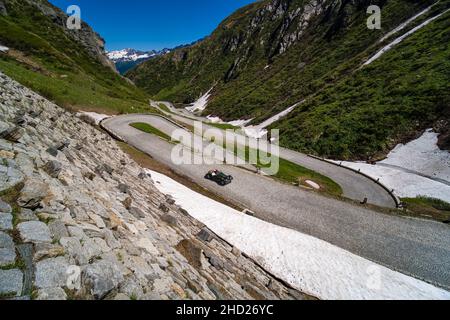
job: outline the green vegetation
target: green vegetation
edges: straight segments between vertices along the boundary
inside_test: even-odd
[[[413,198],[406,198],[402,199],[404,203],[410,204],[414,204],[418,205],[431,207],[437,210],[445,211],[449,211],[450,213],[450,203],[446,202],[442,200],[428,197],[420,196],[421,197]]]
[[[450,223],[450,203],[437,199],[422,196],[415,198],[406,198],[402,199],[403,203],[405,204],[406,210],[410,215],[426,218],[432,219],[446,223]]]
[[[234,130],[238,129],[238,127],[231,125],[227,123],[206,123],[207,125],[223,130],[230,130],[228,129]]]
[[[306,186],[311,187],[304,183],[306,180],[310,180],[320,185],[321,189],[320,191],[337,196],[341,196],[343,192],[342,188],[335,182],[331,179],[325,176],[314,171],[310,170],[292,162],[283,159],[279,159],[280,163],[280,167],[279,172],[274,176],[281,180],[293,183],[299,183]]]
[[[159,106],[159,108],[165,112],[169,113],[173,113],[172,112],[164,103],[160,103]]]
[[[87,48],[64,31],[62,27],[52,20],[29,2],[8,0],[5,4],[8,12],[8,16],[0,16],[0,43],[12,49],[6,54],[0,54],[0,70],[20,82],[60,105],[69,108],[111,113],[142,112],[149,109],[147,95],[124,79],[109,67],[102,64],[100,60],[88,52]]]
[[[166,134],[158,129],[146,123],[134,123],[130,124],[130,126],[141,131],[158,136],[159,137],[170,142],[171,141],[171,137]]]
[[[286,25],[287,17],[305,4],[303,0],[285,1],[286,12],[275,19],[269,11],[261,13],[260,9],[268,4],[268,0],[249,5],[225,20],[210,37],[190,47],[176,50],[167,55],[146,62],[127,74],[139,86],[158,99],[184,103],[193,102],[215,84],[213,94],[205,114],[212,114],[227,120],[256,118],[252,123],[258,123],[302,100],[308,100],[285,119],[273,126],[281,130],[281,145],[304,152],[341,159],[368,159],[384,153],[396,144],[405,140],[440,120],[449,118],[450,90],[449,57],[450,12],[413,35],[371,65],[360,70],[362,63],[393,39],[381,43],[377,42],[382,36],[435,1],[390,0],[381,3],[383,15],[382,30],[368,30],[366,9],[371,1],[362,1],[357,5],[350,1],[335,2],[325,1],[332,8],[309,22],[309,27],[301,31],[301,38],[281,54],[279,50],[285,43],[286,36],[297,32],[301,15]],[[416,21],[409,29],[446,9],[450,4],[442,2]],[[251,27],[251,20],[258,21],[257,27]]]

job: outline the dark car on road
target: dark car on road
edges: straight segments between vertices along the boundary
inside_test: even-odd
[[[225,186],[229,184],[233,181],[233,177],[231,175],[227,175],[224,173],[218,170],[211,170],[206,174],[205,179],[207,179],[215,182],[221,186]]]

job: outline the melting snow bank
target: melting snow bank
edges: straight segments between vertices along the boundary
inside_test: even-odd
[[[211,91],[214,89],[212,88],[209,90],[201,97],[189,107],[186,108],[186,110],[193,113],[197,111],[202,111],[206,109],[208,102],[210,95],[211,97]]]
[[[231,121],[229,122],[225,122],[219,117],[210,116],[205,117],[213,124],[228,124],[235,127],[244,127],[254,119],[242,120],[244,119]]]
[[[268,131],[269,130],[265,129],[274,123],[285,117],[293,111],[298,105],[302,104],[306,100],[304,100],[300,102],[295,104],[287,109],[277,114],[258,125],[256,126],[252,126],[244,128],[244,132],[248,137],[256,139],[261,139],[267,135]]]
[[[356,300],[369,299],[450,299],[450,293],[426,283],[376,264],[323,241],[292,230],[274,225],[244,214],[195,192],[163,175],[149,170],[157,188],[162,192],[169,195],[192,216],[204,224],[219,236],[227,241],[258,262],[267,270],[299,290],[322,299],[352,299]]]
[[[425,14],[434,6],[440,2],[441,1],[437,1],[437,2],[431,5],[427,8],[421,12],[409,19],[387,34],[379,41],[380,43],[384,41],[393,35],[402,30],[406,27],[411,23],[421,16]]]
[[[398,169],[377,165],[373,165],[362,163],[342,162],[343,166],[352,168],[358,170],[376,179],[380,179],[380,182],[390,189],[393,189],[396,195],[401,198],[413,198],[423,196],[440,199],[450,203],[450,186],[413,173],[406,172]]]
[[[376,179],[380,179],[380,182],[390,189],[394,189],[394,193],[400,197],[411,197],[426,196],[439,199],[450,202],[450,183],[445,183],[450,181],[450,152],[440,150],[437,145],[438,139],[438,134],[429,129],[420,138],[405,145],[400,144],[388,155],[387,159],[375,165],[363,163],[342,162],[342,165],[348,167],[358,170]]]
[[[5,53],[9,51],[9,48],[4,46],[0,45],[0,52],[1,52]]]
[[[383,48],[367,61],[362,65],[365,66],[370,64],[379,58],[385,53],[392,49],[395,46],[403,41],[403,40],[417,31],[421,29],[433,21],[437,19],[449,11],[450,11],[450,9],[447,10],[429,19],[418,26],[409,31],[403,35],[399,37],[389,44]]]
[[[440,179],[450,182],[450,152],[442,150],[438,147],[438,140],[439,134],[435,133],[432,129],[428,129],[421,137],[405,145],[401,144],[396,147],[388,156],[386,160],[379,163],[383,164],[392,165],[415,171],[421,174]]]
[[[111,116],[103,114],[99,114],[94,112],[80,112],[75,115],[78,117],[86,117],[88,120],[96,125],[99,125],[102,120],[103,122],[103,120],[111,117]]]

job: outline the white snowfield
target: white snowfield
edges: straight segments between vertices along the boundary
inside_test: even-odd
[[[202,111],[206,109],[208,102],[210,96],[213,89],[212,87],[210,90],[209,90],[201,97],[189,107],[186,108],[188,111],[193,113],[198,111]]]
[[[5,53],[9,51],[9,48],[5,46],[0,45],[0,52],[1,52]]]
[[[227,123],[229,124],[236,127],[244,127],[252,121],[253,121],[254,118],[251,118],[253,119],[243,120],[243,119],[231,121]]]
[[[147,53],[140,54],[134,53],[136,54],[130,54],[131,50],[132,49],[124,49],[122,50],[116,51],[112,51],[107,53],[108,58],[114,61],[122,59],[125,59],[129,61],[136,61],[142,59],[146,59],[154,56],[157,54],[151,54],[151,55]]]
[[[205,117],[211,122],[209,123],[224,124],[229,124],[235,127],[244,127],[254,119],[243,120],[245,119],[243,119],[235,120],[227,122],[225,122],[219,117],[210,116]]]
[[[246,127],[244,128],[244,132],[248,137],[256,139],[261,139],[267,135],[268,131],[269,130],[265,129],[274,123],[285,117],[293,111],[299,105],[305,102],[305,100],[302,101],[297,103],[283,111],[273,116],[260,124],[256,126],[252,126]]]
[[[380,182],[390,189],[394,189],[394,194],[401,198],[415,198],[421,196],[425,196],[440,199],[450,203],[450,186],[421,176],[416,174],[404,172],[400,170],[381,166],[362,163],[343,162],[343,166],[349,167],[358,170],[376,179],[380,179]]]
[[[433,21],[437,19],[446,13],[450,11],[450,9],[447,10],[427,20],[418,26],[409,31],[403,35],[397,38],[389,44],[387,45],[378,52],[363,64],[363,66],[366,66],[370,64],[379,58],[384,54],[403,41],[403,40],[416,32],[426,26]]]
[[[274,225],[244,214],[195,192],[167,177],[156,172],[148,171],[151,175],[157,188],[162,192],[172,196],[176,203],[188,211],[190,215],[204,224],[220,237],[224,239],[255,260],[268,271],[291,285],[298,290],[322,299],[334,299],[338,300],[351,299],[357,300],[374,299],[378,300],[389,299],[405,299],[409,300],[432,299],[450,299],[450,293],[444,290],[376,264],[323,241],[292,230]]]
[[[441,1],[438,1],[436,2],[425,9],[421,12],[409,19],[390,32],[388,33],[379,41],[380,43],[384,41],[393,35],[402,30],[409,25],[414,21],[421,16],[425,14],[433,7]]]
[[[450,183],[450,152],[441,150],[437,147],[438,138],[438,134],[429,129],[420,138],[405,145],[401,144],[396,147],[388,156],[385,160],[376,165],[372,165],[364,163],[342,162],[342,165],[348,167],[358,170],[376,179],[380,179],[380,182],[390,189],[394,189],[394,193],[401,198],[412,198],[420,196],[426,196],[439,199],[450,202],[450,185],[439,181],[444,180]],[[439,180],[434,180],[430,178],[441,179]]]
[[[450,183],[450,151],[442,150],[438,147],[438,140],[439,134],[434,132],[433,129],[428,129],[421,137],[405,145],[401,144],[396,147],[388,156],[386,160],[379,163],[383,164],[392,165],[415,171],[428,176],[444,180]]]
[[[103,114],[101,114],[93,112],[80,112],[75,115],[78,116],[78,117],[82,115],[86,116],[92,120],[96,125],[99,125],[102,120],[103,122],[103,120],[111,117],[111,116]]]

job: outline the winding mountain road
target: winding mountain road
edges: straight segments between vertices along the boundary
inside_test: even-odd
[[[333,164],[316,159],[304,154],[288,149],[280,147],[280,158],[284,159],[319,173],[330,178],[340,185],[343,191],[343,196],[350,199],[360,202],[367,198],[369,204],[373,204],[381,207],[392,208],[396,208],[397,205],[393,197],[380,185],[365,176],[352,171],[346,168],[337,166]],[[157,103],[153,103],[152,106],[157,108],[168,117],[172,118],[178,122],[190,126],[194,126],[195,121],[207,121],[207,119],[192,115],[188,118],[180,113],[181,111],[173,107],[173,105],[167,102],[162,102],[171,112],[170,114],[165,110],[161,109]],[[202,123],[205,130],[218,128]],[[171,132],[171,128],[163,126],[164,131]]]
[[[353,253],[398,271],[450,290],[450,226],[436,222],[389,215],[367,209],[358,205],[330,198],[289,185],[277,181],[230,165],[174,165],[171,156],[174,145],[153,135],[137,130],[130,126],[131,123],[140,122],[148,123],[169,135],[180,127],[161,117],[153,115],[138,115],[134,114],[115,117],[103,121],[103,127],[129,144],[148,154],[158,161],[167,165],[176,172],[189,178],[195,182],[217,194],[254,212],[257,217],[272,223],[293,229],[326,241]],[[213,167],[235,176],[233,183],[225,187],[220,187],[216,184],[203,178],[205,173]],[[199,156],[195,154],[190,155],[194,158]],[[344,176],[349,173],[346,169]],[[340,169],[334,166],[334,170]]]

